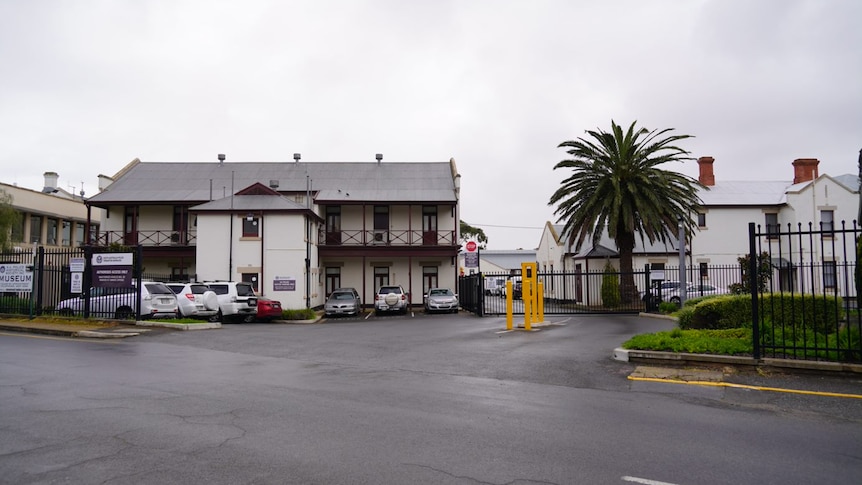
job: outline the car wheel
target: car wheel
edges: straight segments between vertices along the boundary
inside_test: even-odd
[[[670,298],[670,302],[674,304],[679,306],[681,303],[680,297],[676,296],[674,296]]]
[[[246,315],[242,318],[242,322],[245,323],[251,323],[255,322],[256,318],[256,316],[254,315],[248,314],[250,315]]]

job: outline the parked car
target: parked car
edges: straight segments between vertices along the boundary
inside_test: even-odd
[[[283,310],[280,301],[270,299],[263,297],[258,297],[257,302],[257,311],[255,316],[246,316],[245,322],[250,322],[255,320],[261,322],[270,322],[270,321],[283,318]]]
[[[662,280],[656,280],[658,281],[653,281],[648,291],[641,292],[641,299],[649,306],[653,306],[657,307],[658,303],[662,301],[669,301],[669,297],[672,292],[678,293],[680,282],[670,280],[666,281]]]
[[[703,296],[729,294],[729,290],[720,288],[710,284],[693,284],[687,286],[685,299],[691,299]],[[662,300],[670,302],[679,305],[681,302],[679,285],[677,284],[677,288],[669,289],[662,293]]]
[[[216,293],[219,305],[219,309],[218,318],[223,322],[239,322],[244,321],[250,314],[254,319],[257,314],[257,297],[251,284],[243,282],[229,282],[218,281],[206,283],[209,288]]]
[[[136,286],[122,288],[106,287],[93,287],[90,291],[90,314],[96,316],[126,320],[135,318],[137,307],[137,290]],[[159,282],[143,282],[141,288],[140,311],[142,319],[159,318],[176,318],[178,311],[178,306],[176,297],[173,291],[164,284]],[[61,315],[69,316],[83,314],[85,303],[83,296],[64,300],[57,304],[55,311]]]
[[[509,278],[512,282],[512,295],[513,299],[521,299],[522,295],[522,276],[513,276]],[[506,291],[506,283],[504,282],[501,288],[501,296],[505,298],[507,294]]]
[[[324,304],[325,316],[348,315],[358,315],[362,308],[360,296],[355,288],[340,288],[332,291]]]
[[[206,285],[202,283],[176,283],[172,282],[165,285],[173,291],[177,298],[179,317],[196,318],[215,320],[218,318],[218,312],[219,308],[217,295]]]
[[[406,314],[409,305],[408,300],[408,296],[400,285],[386,285],[379,288],[375,295],[375,311],[378,315],[383,312],[398,312]]]
[[[424,298],[424,302],[425,312],[430,313],[436,311],[457,313],[459,309],[459,303],[457,295],[447,288],[430,288]]]

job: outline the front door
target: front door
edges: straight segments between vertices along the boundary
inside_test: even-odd
[[[137,226],[138,206],[126,206],[124,216],[124,245],[137,245],[138,243]]]
[[[437,245],[437,206],[423,206],[423,245]]]

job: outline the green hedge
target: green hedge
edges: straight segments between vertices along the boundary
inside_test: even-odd
[[[783,322],[786,328],[794,328],[801,331],[811,331],[825,333],[834,332],[845,318],[840,297],[825,295],[774,293],[763,295],[760,301],[760,315],[764,322]],[[679,326],[683,329],[714,329],[751,328],[751,297],[747,295],[724,295],[714,297],[693,299],[691,304],[686,304],[678,314]]]

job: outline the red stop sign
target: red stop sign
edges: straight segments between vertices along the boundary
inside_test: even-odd
[[[469,241],[466,245],[466,249],[468,252],[472,252],[476,251],[477,247],[477,244],[473,241]]]

